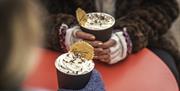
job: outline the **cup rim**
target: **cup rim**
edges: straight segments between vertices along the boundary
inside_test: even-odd
[[[114,17],[111,15],[106,13],[100,12],[90,12],[92,13],[87,13],[87,15],[90,14],[103,14],[108,16],[112,18],[113,20],[113,21],[112,25],[104,29],[92,29],[85,27],[80,24],[80,26],[86,29],[94,31],[98,31],[105,30],[111,28],[114,24],[115,26],[115,22],[116,22]]]

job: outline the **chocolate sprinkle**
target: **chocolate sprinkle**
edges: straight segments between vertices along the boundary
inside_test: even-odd
[[[78,71],[76,71],[76,74],[78,74]]]

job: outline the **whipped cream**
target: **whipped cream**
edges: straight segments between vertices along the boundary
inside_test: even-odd
[[[115,20],[114,17],[113,17],[110,15],[105,13],[101,13],[95,12],[93,13],[89,13],[87,14],[88,18],[86,23],[82,27],[92,30],[102,30],[107,29],[111,27],[115,24]]]
[[[92,71],[95,65],[93,61],[91,60],[87,60],[79,56],[75,56],[74,54],[69,52],[69,53],[62,54],[60,57],[58,57],[55,63],[56,68],[60,71],[66,74],[73,75],[82,75]]]

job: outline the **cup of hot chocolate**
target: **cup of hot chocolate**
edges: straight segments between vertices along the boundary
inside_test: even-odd
[[[111,15],[104,13],[97,12],[93,12],[91,13],[87,13],[87,21],[82,25],[80,25],[82,30],[82,31],[92,34],[97,38],[95,39],[103,42],[108,41],[111,36],[112,32],[112,28],[115,23],[115,21],[114,17],[111,16]]]
[[[73,89],[75,90],[83,88],[88,82],[91,75],[91,73],[94,67],[94,65],[93,61],[90,61],[80,57],[76,56],[72,53],[66,53],[57,58],[56,62],[55,63],[55,64],[57,71],[59,88],[69,89]]]
[[[59,88],[68,89],[76,90],[84,88],[88,82],[90,78],[92,72],[95,66],[94,62],[92,60],[93,54],[91,53],[93,50],[93,48],[88,44],[84,42],[79,42],[75,44],[68,53],[65,53],[58,57],[55,62],[55,66],[57,71],[57,75],[58,83]]]

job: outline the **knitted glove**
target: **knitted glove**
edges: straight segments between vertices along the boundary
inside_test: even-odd
[[[75,32],[77,31],[81,31],[79,26],[76,26],[69,28],[66,24],[62,24],[59,30],[59,43],[60,47],[63,51],[64,53],[68,51],[70,46],[71,45],[77,41],[80,41],[81,39],[75,37]]]
[[[65,40],[66,49],[69,50],[69,47],[74,43],[81,40],[81,39],[75,37],[75,32],[77,31],[81,31],[80,27],[78,26],[74,26],[74,27],[67,29],[66,33]]]
[[[126,58],[128,54],[131,54],[132,48],[132,43],[130,39],[128,34],[127,33],[125,28],[124,30],[113,33],[111,39],[115,40],[116,41],[116,45],[110,48],[111,54],[111,62],[110,60],[109,64],[113,64],[118,62]]]

